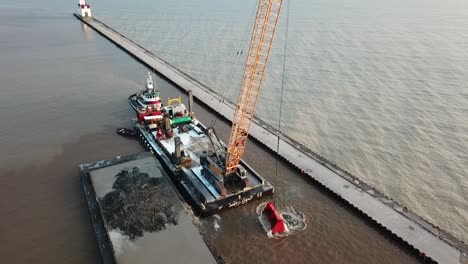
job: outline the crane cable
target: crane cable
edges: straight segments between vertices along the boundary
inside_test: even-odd
[[[279,151],[280,146],[281,124],[282,115],[283,101],[284,88],[286,68],[287,53],[288,39],[289,19],[290,5],[290,1],[292,0],[287,0],[286,14],[285,37],[285,43],[283,53],[282,77],[281,84],[280,102],[279,113],[278,127],[277,136],[276,159],[276,168],[275,175],[274,188],[276,191],[279,175],[279,160],[280,156]],[[276,202],[276,196],[273,197],[275,204]]]
[[[248,38],[251,27],[252,28],[251,24],[253,23],[253,18],[256,12],[257,2],[257,0],[255,0],[249,20],[246,26],[242,36],[241,41],[237,50],[237,53],[230,71],[229,73],[227,82],[225,87],[221,94],[221,96],[219,99],[218,104],[215,110],[215,112],[219,113],[219,109],[221,104],[222,103],[226,100],[227,94],[231,87],[232,81],[234,77],[235,72],[241,57],[243,54],[244,49],[248,41]],[[211,122],[211,123],[210,127],[214,127],[218,119],[216,116]]]

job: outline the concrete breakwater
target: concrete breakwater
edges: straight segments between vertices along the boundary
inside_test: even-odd
[[[388,231],[412,248],[420,255],[441,263],[465,263],[467,250],[464,245],[448,234],[407,210],[369,186],[363,183],[344,170],[314,153],[285,135],[281,135],[279,155],[299,170],[304,177],[308,177],[321,185],[338,197],[348,203],[359,212],[371,220],[384,230]],[[112,29],[103,23],[93,18],[83,18],[78,15],[74,15],[78,18],[115,44],[134,57],[157,71],[182,89],[187,90],[192,90],[195,97],[208,107],[215,110],[221,116],[230,121],[234,114],[234,105],[226,101],[218,105],[220,98],[218,94],[126,37]],[[263,145],[272,150],[276,150],[277,138],[277,132],[257,118],[251,126],[251,136]]]

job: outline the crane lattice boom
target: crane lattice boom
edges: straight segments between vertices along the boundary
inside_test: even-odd
[[[273,38],[276,28],[283,0],[259,0],[258,7],[247,58],[234,117],[227,149],[226,162],[225,160],[226,167],[225,176],[236,172],[237,168],[245,150],[247,140],[251,123],[253,118],[260,89],[269,56]]]

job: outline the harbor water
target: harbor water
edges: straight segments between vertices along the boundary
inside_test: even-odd
[[[336,1],[307,2],[298,0],[291,3],[286,75],[283,131],[446,230],[463,239],[467,239],[468,211],[464,173],[468,167],[467,136],[468,121],[466,80],[468,31],[464,27],[468,15],[465,2],[452,0],[441,8],[434,4],[387,2],[387,9],[367,0],[343,6]],[[92,263],[100,261],[79,180],[78,164],[143,151],[136,142],[116,136],[115,127],[129,126],[132,113],[127,103],[127,96],[142,87],[147,69],[70,15],[76,4],[54,0],[45,7],[34,2],[5,0],[0,5],[0,80],[0,148],[0,203],[3,215],[0,222],[2,263]],[[283,163],[276,178],[274,156],[254,144],[249,144],[245,160],[276,185],[278,204],[292,204],[309,217],[309,228],[301,235],[278,241],[268,240],[255,219],[255,203],[222,213],[217,229],[210,217],[202,222],[203,230],[230,263],[241,263],[248,254],[252,262],[269,261],[298,263],[331,262],[362,263],[413,263],[415,259],[351,210],[305,180]],[[217,1],[131,1],[105,1],[91,3],[94,15],[214,89],[222,92],[244,31],[255,1],[238,1],[222,4]],[[259,116],[273,125],[277,124],[282,59],[284,40],[284,24],[282,20],[259,108]],[[181,92],[167,82],[157,78],[163,97],[177,95]],[[227,98],[234,100],[242,69],[238,66]],[[197,105],[196,112],[205,124],[215,118],[211,112]],[[223,140],[230,132],[227,124],[219,121],[217,130]]]

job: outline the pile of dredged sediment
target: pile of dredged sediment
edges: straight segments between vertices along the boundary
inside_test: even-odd
[[[143,235],[144,232],[153,232],[165,229],[167,224],[177,224],[177,215],[172,198],[171,187],[167,178],[154,178],[134,167],[132,170],[126,169],[119,172],[113,185],[114,190],[106,194],[100,201],[102,211],[108,230],[118,229],[125,235],[129,236],[132,240]]]

